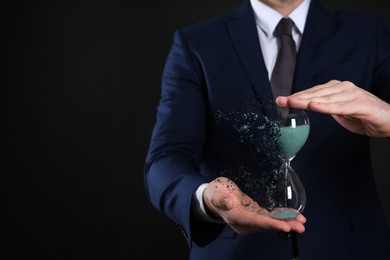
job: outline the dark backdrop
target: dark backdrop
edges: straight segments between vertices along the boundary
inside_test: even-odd
[[[3,153],[1,163],[1,215],[3,219],[0,232],[3,241],[0,259],[19,259],[23,257],[42,259],[134,259],[134,254],[144,255],[143,259],[187,259],[187,246],[173,223],[164,218],[152,208],[145,196],[143,181],[143,166],[158,101],[162,68],[171,43],[172,35],[175,29],[222,14],[240,5],[242,1],[236,0],[191,1],[187,0],[151,1],[16,1],[2,2],[2,51],[3,74],[2,81],[2,146]],[[377,155],[375,162],[378,184],[387,212],[390,217],[390,179],[388,157],[390,146],[388,140],[374,139],[373,144],[373,154]],[[389,17],[390,10],[385,8],[386,1],[321,1],[330,7],[336,9],[350,6],[354,9],[376,11]]]

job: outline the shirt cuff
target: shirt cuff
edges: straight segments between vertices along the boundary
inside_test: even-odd
[[[217,219],[209,215],[206,210],[203,200],[203,193],[206,188],[208,184],[209,183],[202,183],[197,189],[193,196],[193,200],[192,207],[196,217],[201,220],[213,223],[220,223],[218,224],[226,223],[221,219]]]

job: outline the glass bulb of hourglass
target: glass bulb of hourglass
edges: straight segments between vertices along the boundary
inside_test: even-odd
[[[279,195],[276,199],[275,207],[271,210],[271,214],[274,218],[286,220],[296,218],[304,209],[306,202],[306,195],[304,187],[298,176],[292,168],[290,163],[305,143],[308,137],[310,129],[310,124],[306,111],[292,108],[280,108],[278,127],[278,130],[276,134],[276,140],[279,150],[279,155],[282,160],[282,164],[278,172],[279,178]]]

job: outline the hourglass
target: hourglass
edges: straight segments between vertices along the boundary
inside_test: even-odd
[[[279,196],[277,196],[275,206],[271,211],[271,214],[273,218],[285,220],[295,219],[304,209],[306,201],[306,195],[305,190],[298,176],[292,168],[290,163],[305,143],[309,134],[310,128],[309,118],[304,110],[287,107],[288,108],[279,108],[279,116],[276,124],[275,139],[279,152],[282,163],[278,173],[279,185],[278,183]]]

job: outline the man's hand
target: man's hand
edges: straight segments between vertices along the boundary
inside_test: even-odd
[[[254,201],[250,197],[243,193],[233,181],[224,177],[220,177],[209,183],[204,192],[203,197],[205,205],[214,216],[221,218],[239,234],[246,234],[269,230],[276,230],[286,232],[295,231],[302,234],[305,230],[304,223],[307,221],[303,215],[298,215],[297,219],[285,221],[274,219],[267,210],[262,208]]]
[[[332,80],[325,84],[319,85],[313,87],[286,97],[278,97],[275,102],[282,107],[290,106],[296,108],[305,109],[327,114],[331,114],[337,122],[345,128],[352,132],[373,137],[386,137],[390,136],[390,105],[372,94],[356,86],[352,83],[347,81],[340,81]]]

